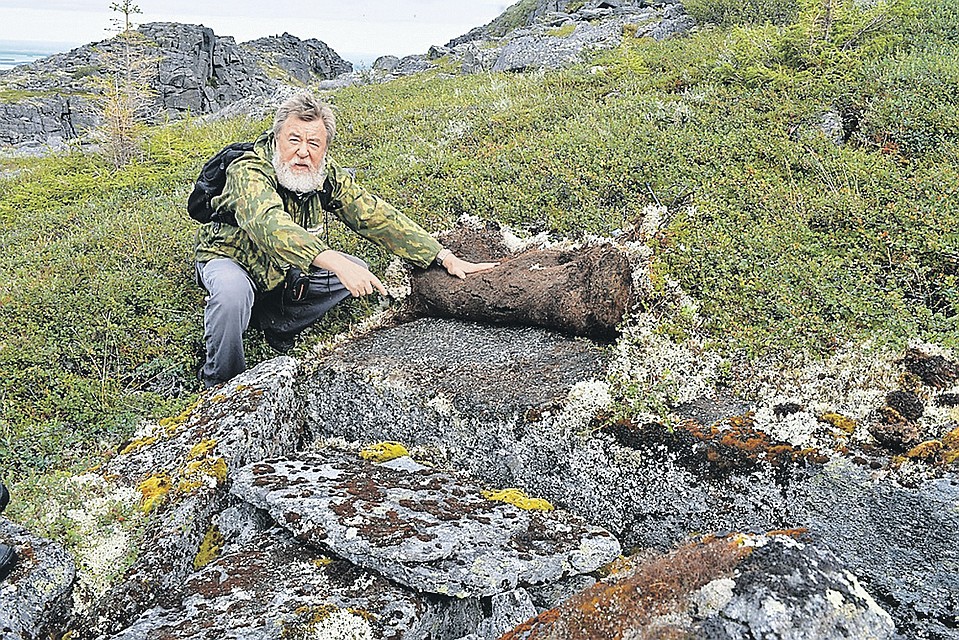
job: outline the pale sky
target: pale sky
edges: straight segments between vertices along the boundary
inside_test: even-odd
[[[426,53],[431,45],[441,45],[473,28],[487,23],[502,13],[512,2],[507,0],[186,0],[141,0],[135,3],[143,12],[132,17],[136,24],[165,21],[204,25],[220,36],[232,36],[239,42],[287,32],[301,39],[315,38],[326,43],[347,60],[354,61],[360,56],[370,59],[387,54],[400,56]],[[0,41],[35,41],[65,43],[63,50],[111,37],[111,19],[123,16],[110,10],[111,0],[0,0]]]

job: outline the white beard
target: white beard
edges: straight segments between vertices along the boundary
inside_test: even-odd
[[[272,163],[280,185],[292,192],[303,194],[313,192],[321,189],[327,176],[325,157],[321,160],[320,166],[317,170],[307,173],[295,171],[280,159],[278,152],[274,152]]]

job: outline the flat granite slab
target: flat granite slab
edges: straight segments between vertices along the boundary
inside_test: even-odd
[[[405,458],[380,465],[342,452],[322,451],[252,464],[237,471],[231,493],[268,513],[302,541],[329,549],[332,553],[419,591],[462,597],[489,596],[529,585],[539,585],[595,570],[619,556],[620,544],[610,533],[564,511],[529,511],[485,498],[480,487],[461,474],[422,467]]]

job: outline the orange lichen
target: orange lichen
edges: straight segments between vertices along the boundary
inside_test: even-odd
[[[698,440],[710,445],[707,456],[712,462],[720,462],[728,459],[730,452],[738,453],[744,461],[765,460],[774,464],[790,461],[804,460],[823,463],[826,459],[815,449],[799,449],[787,443],[773,441],[768,434],[755,428],[754,412],[748,412],[744,415],[729,417],[714,424],[707,428],[698,423],[691,421],[683,424],[683,428]]]
[[[753,549],[742,544],[740,535],[726,538],[711,538],[687,545],[666,555],[639,563],[633,570],[624,574],[616,574],[565,601],[557,607],[541,614],[501,636],[500,640],[534,640],[538,638],[578,640],[582,638],[622,638],[627,631],[645,628],[652,620],[686,609],[690,595],[713,580],[730,576],[735,568]],[[657,638],[688,637],[689,629],[683,629],[679,617],[673,626],[657,629]]]
[[[809,529],[804,527],[799,528],[770,530],[767,534],[769,536],[786,536],[797,539],[809,533]]]

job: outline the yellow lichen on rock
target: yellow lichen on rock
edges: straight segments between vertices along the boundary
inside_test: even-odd
[[[178,492],[187,493],[203,486],[220,486],[226,479],[228,470],[225,461],[220,457],[215,458],[204,458],[188,462],[181,472],[181,476],[177,486]]]
[[[214,524],[205,534],[193,563],[196,570],[199,570],[214,560],[220,553],[223,547],[225,541],[218,528]]]
[[[487,499],[506,503],[528,511],[550,511],[554,510],[553,505],[544,499],[528,497],[522,490],[514,488],[508,488],[495,491],[483,491],[482,494]]]
[[[155,436],[150,436],[136,439],[129,442],[119,453],[121,455],[132,453],[144,447],[154,444],[159,438]]]
[[[360,451],[360,455],[363,459],[375,462],[386,462],[400,457],[409,456],[409,452],[404,445],[398,442],[388,441],[373,444],[366,447]]]
[[[177,416],[164,418],[159,421],[159,426],[164,428],[168,436],[172,436],[188,419],[195,409],[199,406],[202,396],[199,397],[179,414]]]
[[[942,437],[942,443],[943,447],[942,454],[942,459],[945,464],[951,464],[955,462],[959,462],[959,426]]]
[[[141,482],[138,486],[138,490],[143,496],[141,501],[140,508],[146,513],[148,513],[161,503],[172,488],[170,477],[166,474],[158,474],[150,477]]]
[[[909,450],[905,455],[909,458],[926,459],[931,458],[937,454],[943,447],[943,443],[937,439],[923,442]]]
[[[194,446],[190,451],[187,457],[187,460],[193,460],[204,456],[212,450],[217,444],[216,440],[210,439],[203,440]]]
[[[835,428],[848,434],[854,433],[856,426],[856,422],[852,419],[837,413],[825,413],[818,417],[823,422],[829,424]]]

